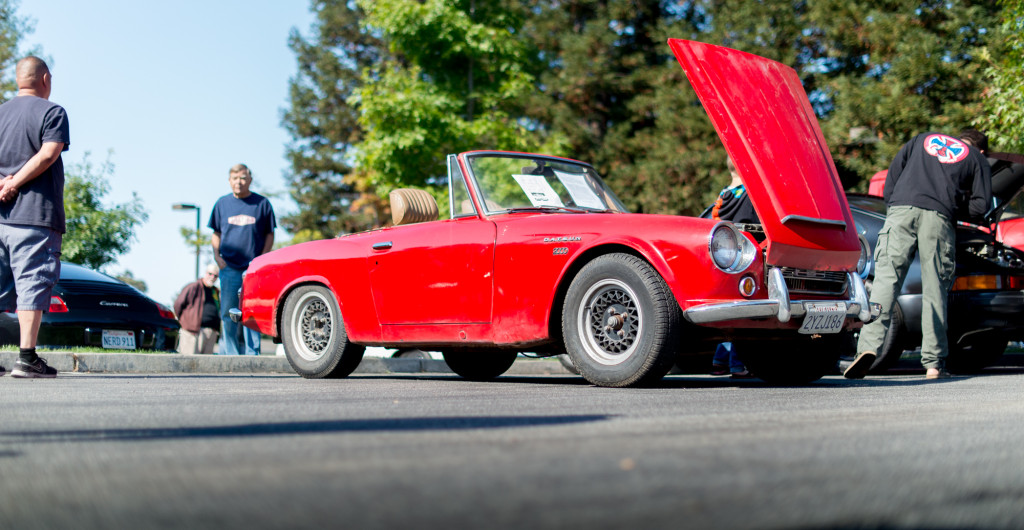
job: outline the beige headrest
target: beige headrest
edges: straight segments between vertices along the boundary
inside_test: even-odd
[[[437,220],[439,211],[435,199],[426,191],[417,189],[404,188],[391,191],[389,197],[391,205],[392,218],[394,226]]]

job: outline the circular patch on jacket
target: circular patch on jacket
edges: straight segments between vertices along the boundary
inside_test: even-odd
[[[966,158],[968,151],[967,145],[958,139],[942,134],[933,134],[926,137],[924,144],[924,148],[928,154],[938,158],[939,162],[945,164],[950,164],[958,162]]]

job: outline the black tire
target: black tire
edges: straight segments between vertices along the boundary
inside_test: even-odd
[[[949,352],[946,362],[946,367],[949,372],[960,374],[974,374],[998,361],[1005,351],[1009,342],[1006,338],[999,336],[978,337],[958,344],[950,341]]]
[[[518,352],[511,350],[448,350],[442,352],[444,360],[451,370],[463,378],[474,381],[487,381],[492,380],[503,374],[511,367],[518,356]]]
[[[423,351],[418,349],[413,348],[411,349],[401,349],[392,354],[391,358],[396,359],[400,358],[405,359],[419,359],[428,360],[432,358],[429,353]]]
[[[568,354],[561,354],[556,356],[561,365],[568,371],[573,374],[579,375],[579,371],[572,362],[572,361]]]
[[[637,386],[657,382],[669,371],[675,360],[681,337],[681,311],[668,286],[653,267],[639,257],[618,253],[601,256],[584,266],[573,280],[567,293],[562,312],[562,329],[567,352],[580,374],[592,384],[613,387]]]
[[[282,341],[288,361],[296,372],[304,378],[340,378],[351,374],[361,362],[365,347],[349,343],[338,304],[330,290],[320,285],[307,285],[298,288],[288,295],[285,303],[282,326]]]
[[[906,337],[908,333],[904,328],[904,319],[902,310],[898,302],[893,305],[890,323],[882,346],[876,354],[876,358],[868,373],[875,375],[884,374],[898,363],[908,345]],[[860,330],[844,335],[848,338],[841,346],[843,353],[840,369],[845,370],[856,356],[857,342]]]
[[[876,358],[869,371],[870,374],[883,374],[895,366],[899,361],[907,347],[905,338],[907,334],[904,328],[904,319],[902,309],[897,301],[893,306],[891,313],[890,325],[888,329],[881,349],[876,354]]]
[[[791,386],[806,385],[818,380],[825,375],[835,372],[840,353],[839,345],[845,338],[840,335],[777,341],[734,343],[741,361],[753,375],[772,385]]]

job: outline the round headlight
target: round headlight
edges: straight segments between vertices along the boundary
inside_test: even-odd
[[[860,255],[857,264],[857,274],[863,278],[866,278],[870,273],[870,268],[873,260],[869,243],[863,235],[858,235],[858,238],[860,246]]]
[[[714,264],[724,272],[735,274],[747,269],[753,262],[757,255],[757,247],[731,223],[722,221],[713,227],[709,236],[709,251]]]
[[[710,251],[712,258],[717,266],[722,269],[728,270],[732,269],[738,260],[740,254],[740,250],[736,232],[728,225],[723,224],[716,227],[712,232],[710,244]]]

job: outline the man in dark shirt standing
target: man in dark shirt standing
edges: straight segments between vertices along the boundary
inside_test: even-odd
[[[880,304],[882,311],[879,319],[863,327],[857,346],[858,355],[844,374],[848,378],[862,378],[872,365],[890,324],[892,306],[901,289],[915,254],[920,256],[922,288],[922,337],[921,360],[928,379],[947,377],[945,362],[948,352],[946,333],[948,295],[955,269],[955,221],[960,217],[976,218],[986,213],[991,201],[990,167],[984,155],[987,150],[987,137],[979,131],[968,129],[962,131],[959,139],[935,132],[919,134],[901,148],[890,166],[884,189],[884,196],[888,209],[886,220],[878,235],[875,252],[876,271],[871,294],[871,302]]]
[[[243,353],[238,341],[239,330],[243,334],[244,355],[258,355],[260,348],[260,334],[256,331],[241,326],[230,319],[228,311],[239,304],[238,291],[242,283],[242,274],[256,256],[270,251],[273,247],[276,219],[271,205],[268,199],[249,190],[252,180],[250,169],[243,164],[238,164],[229,169],[229,184],[233,192],[220,198],[216,203],[208,225],[213,230],[212,243],[215,259],[220,267],[222,332],[218,354],[225,355],[239,355]]]
[[[62,235],[65,231],[65,218],[63,197],[64,175],[61,153],[68,149],[70,142],[68,118],[63,108],[49,101],[52,79],[47,64],[37,57],[30,56],[18,61],[16,68],[17,96],[0,106],[0,310],[17,310],[20,329],[20,355],[12,371],[12,376],[28,378],[54,378],[58,372],[37,356],[35,349],[43,311],[49,308],[52,288],[59,276]]]

